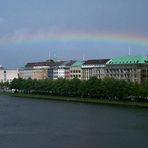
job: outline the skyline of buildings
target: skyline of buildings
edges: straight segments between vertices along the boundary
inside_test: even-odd
[[[91,59],[83,61],[75,60],[64,61],[55,59],[55,60],[51,59],[41,62],[34,62],[28,63],[23,67],[15,69],[4,68],[3,66],[0,66],[0,81],[3,82],[9,82],[9,83],[15,78],[17,78],[30,79],[28,78],[40,80],[41,79],[55,79],[62,78],[72,80],[70,79],[77,78],[81,80],[87,80],[94,76],[100,79],[107,77],[133,82],[142,83],[146,80],[148,80],[148,56],[137,55],[139,56],[127,55],[129,56],[124,56],[108,59]]]

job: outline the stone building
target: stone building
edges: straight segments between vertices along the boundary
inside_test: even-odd
[[[19,77],[23,78],[24,79],[28,79],[28,78],[40,80],[38,79],[47,79],[45,78],[53,79],[57,79],[58,77],[58,66],[62,64],[64,62],[62,61],[56,61],[52,60],[48,60],[44,62],[39,62],[27,63],[24,68],[20,68],[19,71]]]
[[[56,61],[52,67],[53,73],[53,78],[51,79],[58,79],[59,77],[59,66],[63,64],[65,62],[63,61],[57,61],[57,63]],[[51,67],[50,69],[50,74],[51,72]]]
[[[88,60],[82,64],[82,80],[87,80],[94,76],[100,79],[104,78],[105,77],[106,77],[105,65],[107,61],[108,63],[109,59],[95,59],[93,60]]]
[[[106,75],[107,77],[111,77],[116,79],[120,79],[128,81],[142,83],[144,81],[148,79],[148,57],[146,56],[122,56],[124,57],[120,57],[114,58],[110,60],[106,63]]]
[[[18,69],[7,69],[0,66],[0,82],[9,82],[9,83],[13,81],[14,78],[18,78],[18,73],[19,75]]]
[[[70,68],[72,64],[76,62],[76,61],[71,60],[69,61],[65,61],[63,64],[59,65],[58,70],[58,78],[61,78],[70,79]]]
[[[49,77],[49,70],[51,66],[54,62],[55,61],[49,60],[51,61],[39,62],[27,63],[23,69],[22,67],[19,71],[19,77],[25,79],[31,78],[32,79],[37,79],[37,80],[41,79],[45,79]]]
[[[71,65],[70,70],[70,79],[77,78],[81,80],[82,78],[82,68],[81,68],[83,63],[85,62],[82,61],[76,61],[75,63]]]

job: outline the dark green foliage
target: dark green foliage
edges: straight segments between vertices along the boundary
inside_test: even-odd
[[[20,79],[15,79],[11,82],[10,87],[11,88],[16,90],[17,91],[25,93],[46,94],[50,95],[67,96],[71,96],[85,98],[96,98],[100,99],[117,100],[122,100],[143,101],[147,101],[148,95],[148,81],[146,81],[142,84],[135,83],[129,82],[122,80],[117,80],[112,78],[98,79],[96,77],[92,77],[88,80],[82,81],[76,78],[72,79],[73,80],[68,80],[61,78],[60,78],[56,80],[47,79],[41,80],[34,80],[30,79],[26,80],[19,78]]]
[[[9,82],[0,82],[0,89],[2,89],[9,88],[9,84],[10,86]]]

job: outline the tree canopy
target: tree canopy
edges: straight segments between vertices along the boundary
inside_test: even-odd
[[[14,89],[19,92],[28,93],[45,94],[50,95],[67,96],[71,96],[85,98],[93,98],[115,100],[131,100],[142,101],[146,101],[148,97],[148,81],[145,81],[144,84],[140,84],[131,82],[129,82],[122,80],[118,80],[113,78],[109,78],[99,79],[95,77],[92,77],[88,80],[86,80],[82,81],[76,78],[72,79],[73,80],[68,80],[61,78],[54,80],[50,79],[38,80],[27,79],[27,80],[19,78],[20,79],[14,79],[11,83],[9,88]]]

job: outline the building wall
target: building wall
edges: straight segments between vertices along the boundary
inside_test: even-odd
[[[0,69],[0,82],[4,82],[4,70]]]
[[[104,67],[91,66],[91,68],[88,64],[88,67],[86,66],[83,67],[82,65],[82,80],[86,80],[91,79],[89,78],[94,76],[100,79],[102,79],[107,76],[106,75],[105,64]]]
[[[18,78],[18,69],[11,69],[13,70],[9,69],[7,70],[5,70],[4,73],[4,79],[5,81],[10,83],[14,78]]]
[[[87,68],[83,69],[82,70],[82,80],[88,80],[90,78],[91,74],[91,70]]]
[[[148,80],[148,65],[146,64],[147,65],[142,65],[140,71],[141,69],[140,73],[141,77],[141,83],[142,83],[147,80]]]
[[[53,71],[53,79],[56,79],[54,80],[58,79],[58,68],[54,68]]]
[[[37,70],[33,70],[32,80],[33,79],[38,79],[36,80],[44,79],[48,78],[48,69],[35,69]]]
[[[117,65],[113,64],[115,65],[107,65],[106,68],[106,75],[107,77],[111,77],[117,79],[125,80],[128,81],[141,83],[141,67],[139,67],[139,66],[135,64],[129,65],[123,64],[125,65]]]
[[[32,80],[33,74],[33,69],[20,69],[19,72],[19,77],[23,79],[27,79],[31,78]]]
[[[49,79],[53,79],[53,68],[49,68],[48,71],[48,77]]]
[[[68,68],[60,68],[56,71],[58,71],[58,78],[61,78],[70,79],[70,69]]]
[[[65,69],[63,68],[59,68],[58,71],[58,78],[65,78]]]
[[[82,71],[81,67],[71,67],[70,70],[70,79],[77,78],[81,80],[82,78]]]
[[[11,69],[3,70],[5,69],[2,70],[1,68],[0,73],[0,82],[9,82],[10,83],[14,78],[18,78],[18,72],[19,74],[18,69]]]
[[[71,67],[65,69],[65,79],[68,79],[69,81],[70,77],[70,68]]]

